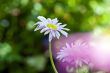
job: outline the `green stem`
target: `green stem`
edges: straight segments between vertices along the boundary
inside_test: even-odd
[[[56,68],[54,64],[52,52],[51,47],[51,42],[49,42],[49,49],[50,59],[53,69],[55,73],[58,73]]]

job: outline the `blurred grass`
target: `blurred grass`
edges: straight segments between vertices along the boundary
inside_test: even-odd
[[[81,32],[87,32],[92,31],[98,27],[109,27],[110,25],[110,4],[110,0],[47,0],[49,1],[45,0],[0,0],[0,73],[47,73],[51,70],[51,66],[49,61],[48,60],[48,56],[45,56],[46,52],[46,48],[45,46],[48,41],[44,39],[47,39],[47,37],[43,37],[43,34],[38,33],[40,32],[35,32],[33,31],[35,27],[32,25],[37,22],[37,16],[41,15],[46,17],[49,18],[55,18],[57,17],[62,23],[67,24],[68,24],[67,27],[72,30],[68,33]]]

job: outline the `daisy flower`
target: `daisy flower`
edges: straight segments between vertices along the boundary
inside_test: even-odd
[[[50,34],[49,35],[49,42],[51,42],[51,40],[55,37],[57,37],[58,40],[60,36],[60,33],[67,37],[68,35],[68,33],[64,31],[69,31],[69,29],[64,27],[66,26],[66,24],[62,25],[61,24],[63,23],[59,23],[57,18],[53,19],[47,18],[46,20],[46,18],[42,16],[38,16],[38,19],[41,21],[39,21],[34,25],[38,25],[37,26],[34,31],[41,30],[40,32],[45,34],[44,35]]]
[[[63,61],[61,62],[66,62],[72,65],[76,68],[76,67],[80,67],[84,65],[87,65],[89,62],[87,51],[86,49],[88,48],[87,43],[84,42],[80,40],[76,40],[75,42],[70,44],[66,43],[66,46],[61,49],[57,54],[57,58],[56,56],[57,59]]]

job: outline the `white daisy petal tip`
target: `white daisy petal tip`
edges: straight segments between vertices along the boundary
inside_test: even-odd
[[[69,31],[71,30],[67,28],[63,28],[65,29],[64,30]]]
[[[58,19],[56,18],[51,21],[56,24],[57,22],[58,24]]]
[[[36,31],[40,29],[36,28],[33,30]]]
[[[46,18],[42,16],[38,16],[37,18],[42,21],[45,21],[46,19]]]
[[[49,42],[51,42],[51,41],[55,36],[58,40],[60,37],[60,31],[61,33],[61,34],[67,37],[68,37],[68,33],[65,31],[69,31],[69,29],[67,28],[63,28],[68,24],[60,25],[63,23],[59,23],[57,18],[53,19],[47,18],[46,20],[46,18],[42,16],[40,16],[36,17],[40,20],[35,24],[33,24],[37,26],[34,31],[41,30],[40,32],[45,34],[44,35],[50,34],[49,35]]]
[[[33,26],[37,25],[37,24],[36,22]]]

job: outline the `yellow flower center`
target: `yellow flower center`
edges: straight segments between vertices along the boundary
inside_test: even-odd
[[[58,27],[56,25],[52,24],[47,24],[47,27],[54,30],[57,30]]]

